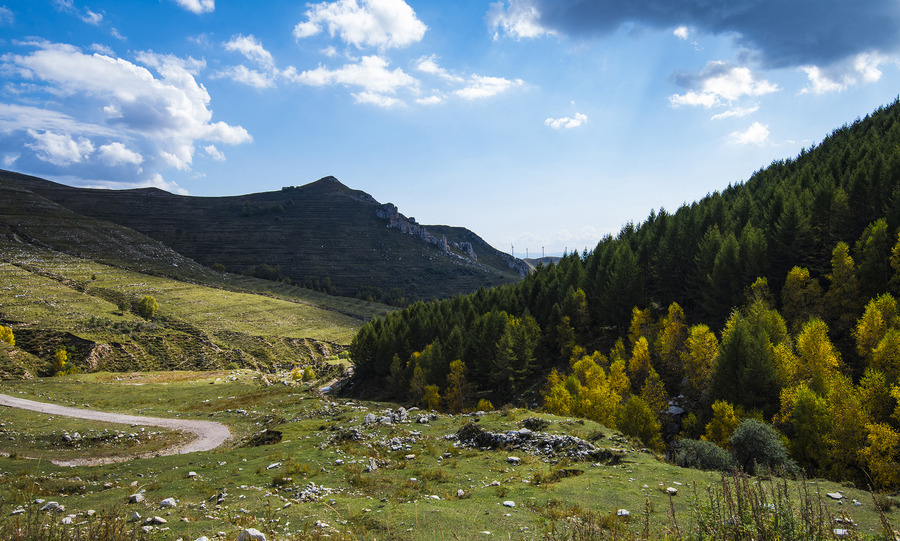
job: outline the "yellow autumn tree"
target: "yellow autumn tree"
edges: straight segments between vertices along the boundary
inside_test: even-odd
[[[834,347],[828,336],[828,328],[824,321],[814,317],[806,323],[797,339],[797,349],[800,362],[798,367],[799,377],[809,382],[809,387],[819,395],[824,396],[827,392],[828,381],[837,373],[841,364],[840,355]]]
[[[786,386],[790,386],[798,384],[800,380],[800,361],[794,352],[792,344],[788,341],[784,341],[774,347],[774,357],[779,381]]]
[[[866,447],[859,452],[877,488],[884,489],[893,489],[900,486],[900,465],[897,460],[900,449],[900,434],[888,425],[883,423],[875,423],[865,426],[868,434]]]
[[[825,312],[834,323],[836,331],[843,332],[851,329],[858,316],[861,306],[858,280],[856,274],[856,266],[849,252],[849,246],[844,242],[838,242],[832,253],[832,272],[826,276],[830,283],[828,290],[823,299]]]
[[[668,405],[668,397],[665,386],[661,378],[652,367],[648,376],[645,380],[640,392],[640,396],[648,405],[655,414],[659,415]]]
[[[612,363],[608,377],[610,389],[623,400],[631,393],[631,383],[626,371],[626,364],[623,359],[619,358]]]
[[[669,307],[667,315],[660,321],[660,332],[655,344],[655,348],[660,361],[659,369],[665,382],[670,385],[670,389],[677,389],[684,376],[683,366],[679,358],[688,337],[688,329],[686,325],[684,311],[677,303],[673,302]]]
[[[728,450],[729,446],[728,441],[739,425],[739,420],[731,404],[723,400],[718,400],[712,404],[713,416],[712,420],[706,425],[706,434],[700,438],[706,441],[710,441]]]
[[[651,341],[655,334],[656,325],[653,321],[652,315],[649,308],[642,310],[634,306],[632,313],[632,320],[630,325],[628,334],[629,342],[633,347],[637,344],[638,340],[642,337]]]
[[[686,395],[695,399],[699,398],[706,388],[712,369],[713,364],[719,345],[715,334],[704,324],[693,325],[689,330],[684,349],[679,353],[687,380]]]
[[[868,302],[866,306],[863,315],[858,321],[853,333],[856,343],[857,353],[870,364],[875,349],[893,325],[898,315],[898,307],[896,301],[892,295],[886,293]]]
[[[808,319],[821,313],[822,301],[822,291],[818,281],[810,278],[809,270],[796,265],[788,274],[782,290],[782,314],[793,333],[797,333]]]
[[[555,368],[554,368],[548,378],[544,393],[544,409],[551,414],[562,416],[570,415],[572,410],[573,400],[571,395],[565,386],[564,381]]]
[[[634,345],[631,358],[628,364],[628,373],[629,377],[636,387],[640,388],[648,375],[651,368],[651,359],[649,345],[648,341],[645,337],[641,336]]]
[[[892,329],[887,332],[873,352],[870,367],[876,370],[883,372],[887,378],[892,383],[897,382],[900,375],[900,330]]]
[[[0,325],[0,340],[5,342],[14,347],[15,343],[14,335],[12,329],[8,327]]]
[[[465,406],[465,402],[471,390],[471,386],[466,377],[467,370],[465,365],[462,360],[457,360],[450,363],[449,367],[450,371],[446,378],[447,383],[447,387],[445,391],[445,397],[449,411],[453,413],[458,413],[463,411]]]
[[[439,392],[439,387],[436,385],[426,385],[424,388],[424,393],[423,400],[427,409],[432,410],[439,411],[441,402],[441,398]]]

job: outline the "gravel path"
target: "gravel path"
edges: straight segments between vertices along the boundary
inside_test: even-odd
[[[216,422],[137,416],[81,409],[39,402],[0,394],[0,405],[55,415],[99,421],[133,425],[154,426],[194,433],[197,437],[193,441],[181,446],[176,446],[153,453],[153,455],[165,455],[182,454],[215,449],[227,440],[231,435],[229,429],[223,424]],[[59,465],[93,465],[129,461],[135,456],[118,456],[95,459],[81,459],[53,462]]]

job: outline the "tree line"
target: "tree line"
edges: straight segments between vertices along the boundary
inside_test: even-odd
[[[396,397],[424,404],[425,388],[431,386],[431,403],[454,411],[473,407],[478,399],[532,406],[537,401],[550,411],[593,418],[631,432],[661,450],[669,402],[675,400],[685,412],[680,418],[680,438],[704,438],[725,447],[740,418],[758,418],[791,438],[790,456],[810,474],[845,480],[872,478],[881,486],[900,487],[900,411],[895,411],[900,393],[900,324],[895,297],[900,291],[900,145],[900,100],[835,130],[818,145],[755,172],[747,182],[735,184],[671,213],[661,208],[640,224],[628,223],[616,236],[606,235],[592,251],[568,254],[555,265],[541,266],[520,282],[438,302],[416,304],[364,325],[350,346],[360,379],[385,383],[380,387]]]

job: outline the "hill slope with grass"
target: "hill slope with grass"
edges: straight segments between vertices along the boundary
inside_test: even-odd
[[[260,265],[267,265],[266,276],[308,285],[344,296],[389,300],[439,298],[518,281],[528,270],[522,262],[493,249],[477,235],[465,229],[440,226],[423,226],[404,216],[391,204],[382,205],[364,191],[352,190],[330,176],[300,187],[285,187],[280,191],[229,197],[200,197],[178,196],[153,188],[115,191],[74,188],[7,171],[0,171],[0,183],[8,189],[27,190],[76,213],[131,228],[206,266],[217,264],[234,273],[260,272]]]

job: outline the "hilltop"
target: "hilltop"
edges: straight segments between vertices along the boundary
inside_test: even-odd
[[[279,191],[224,197],[199,197],[175,195],[155,188],[112,190],[76,188],[0,169],[0,187],[28,192],[56,204],[55,211],[72,213],[130,228],[205,266],[222,265],[227,272],[260,274],[262,268],[267,277],[299,283],[340,295],[374,300],[427,299],[448,297],[486,287],[514,283],[528,272],[528,265],[494,249],[472,231],[458,227],[423,225],[401,214],[393,204],[381,204],[369,194],[349,188],[331,176],[303,186],[288,186]]]

